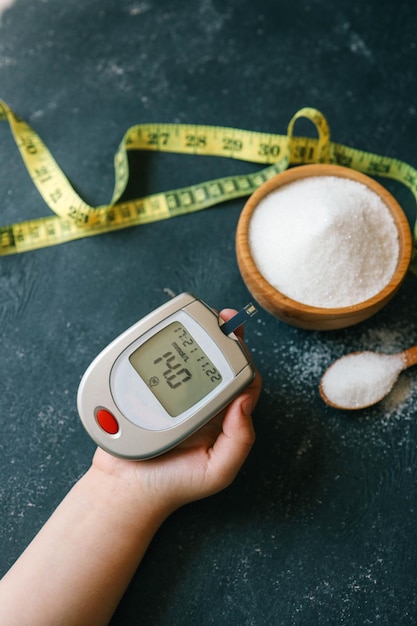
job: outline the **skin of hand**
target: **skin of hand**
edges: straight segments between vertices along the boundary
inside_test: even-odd
[[[101,449],[97,450],[93,460],[93,467],[107,474],[113,474],[129,482],[138,482],[138,493],[146,492],[149,497],[154,497],[165,503],[168,508],[173,510],[191,501],[209,496],[227,487],[233,480],[254,444],[255,436],[251,415],[260,395],[261,387],[261,378],[258,372],[251,384],[224,411],[179,445],[172,450],[159,457],[142,462],[131,462],[111,456]],[[237,312],[231,309],[224,309],[220,315],[227,321]],[[243,336],[242,326],[237,332],[242,340]]]
[[[260,394],[261,380],[258,372],[250,386],[221,413],[177,447],[161,456],[145,461],[134,461],[115,458],[99,448],[95,453],[91,467],[74,486],[22,555],[0,583],[0,623],[5,626],[86,626],[107,624],[158,528],[171,513],[182,505],[211,495],[226,487],[232,482],[250,451],[255,439],[251,415]],[[221,311],[222,318],[228,320],[236,311],[229,309]]]

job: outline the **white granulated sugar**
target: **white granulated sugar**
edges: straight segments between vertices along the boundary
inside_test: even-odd
[[[342,408],[353,409],[371,405],[380,400],[390,392],[400,373],[405,367],[404,359],[398,354],[389,355],[367,351],[346,355],[334,363],[327,371],[322,380],[322,390],[330,402]]]
[[[270,284],[289,297],[306,305],[328,308],[348,306],[362,302],[375,295],[388,284],[395,271],[399,255],[398,231],[388,208],[377,194],[364,185],[353,180],[332,176],[318,176],[303,179],[287,184],[266,196],[254,211],[249,228],[249,243],[254,260],[259,270]]]

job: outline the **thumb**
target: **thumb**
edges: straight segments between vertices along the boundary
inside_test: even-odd
[[[255,434],[251,414],[253,403],[252,397],[248,394],[244,394],[235,399],[228,408],[224,418],[221,432],[213,446],[210,458],[209,467],[209,471],[218,484],[218,489],[228,486],[233,480],[246,459],[255,441]]]

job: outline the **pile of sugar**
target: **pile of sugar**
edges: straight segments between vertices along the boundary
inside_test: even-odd
[[[318,176],[301,179],[283,186],[268,195],[259,203],[252,216],[249,229],[249,244],[253,258],[259,270],[270,284],[290,298],[307,305],[327,308],[349,306],[362,302],[375,295],[388,284],[395,271],[399,255],[398,231],[388,208],[378,195],[366,186],[353,180],[332,176]]]
[[[342,408],[351,409],[369,406],[379,401],[390,392],[400,373],[405,367],[405,363],[400,353],[391,355],[367,351],[347,355],[336,361],[326,372],[321,381],[321,387],[324,394],[331,403]]]

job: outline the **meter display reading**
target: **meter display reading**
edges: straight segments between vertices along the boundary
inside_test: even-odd
[[[139,347],[129,357],[130,363],[171,417],[176,417],[187,410],[206,396],[222,382],[222,376],[218,370],[189,332],[180,322],[173,322],[158,332]]]

